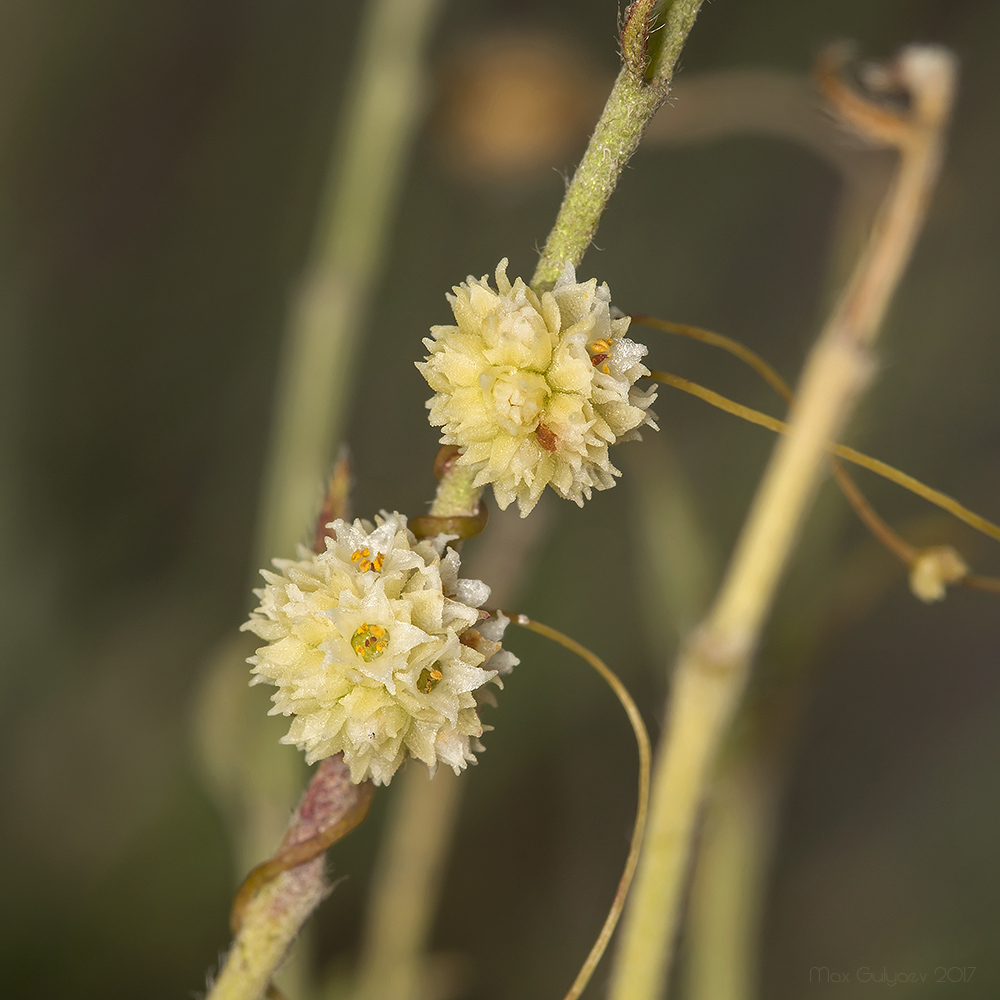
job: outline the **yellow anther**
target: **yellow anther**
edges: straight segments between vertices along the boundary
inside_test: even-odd
[[[357,562],[362,573],[372,570],[377,572],[381,571],[384,561],[384,554],[377,553],[374,559],[370,559],[370,549],[367,547],[353,551],[351,557],[352,562]]]
[[[610,339],[600,338],[587,345],[587,349],[589,353],[592,364],[596,367],[600,366],[609,356],[612,348]],[[607,366],[605,365],[601,370],[607,373]]]
[[[417,682],[417,687],[420,692],[427,694],[431,693],[443,677],[442,671],[436,666],[432,668],[424,668],[418,677]]]
[[[350,643],[356,654],[362,657],[365,662],[370,662],[383,654],[388,646],[390,637],[387,630],[378,625],[363,622],[361,626],[351,637]]]

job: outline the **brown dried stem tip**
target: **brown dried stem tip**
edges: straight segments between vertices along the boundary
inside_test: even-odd
[[[328,480],[324,501],[315,523],[313,551],[320,554],[325,551],[327,538],[334,534],[328,525],[337,519],[350,520],[350,502],[351,472],[350,457],[347,447],[342,447],[333,470]]]
[[[641,78],[645,77],[647,66],[650,35],[653,27],[653,18],[657,0],[633,0],[620,19],[620,44],[623,63],[632,73]]]

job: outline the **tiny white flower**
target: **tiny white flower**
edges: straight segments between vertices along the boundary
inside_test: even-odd
[[[402,515],[384,513],[375,523],[335,521],[324,552],[317,554],[301,548],[299,560],[273,560],[277,572],[262,571],[267,586],[255,591],[262,603],[243,626],[268,642],[251,659],[255,683],[266,681],[277,685],[272,713],[294,717],[284,740],[304,750],[309,764],[342,751],[355,783],[370,778],[377,784],[387,783],[407,755],[417,757],[434,770],[440,761],[459,771],[474,760],[484,728],[479,719],[476,692],[519,662],[499,646],[506,618],[482,621],[479,606],[489,598],[489,587],[477,580],[459,579],[459,556],[442,537],[417,541]]]
[[[912,593],[925,603],[931,603],[945,599],[947,592],[947,586],[958,583],[969,574],[969,566],[951,545],[926,547],[919,552],[910,569],[909,582]]]
[[[636,380],[650,374],[641,362],[647,348],[626,338],[629,317],[612,315],[608,285],[576,281],[574,269],[569,264],[551,291],[538,295],[519,278],[512,285],[506,276],[507,259],[496,268],[496,292],[485,278],[469,277],[448,296],[457,325],[432,327],[432,337],[424,340],[430,356],[416,365],[436,394],[428,403],[430,424],[444,428],[440,443],[460,446],[459,463],[476,471],[475,486],[491,484],[501,510],[516,500],[523,517],[534,507],[546,486],[581,506],[592,490],[610,488],[620,473],[609,461],[608,445],[635,438],[641,425],[656,426],[648,408],[656,397],[656,389],[637,390]]]

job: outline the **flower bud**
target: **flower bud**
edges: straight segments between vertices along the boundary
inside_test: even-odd
[[[919,552],[911,567],[909,579],[910,587],[915,596],[926,603],[931,603],[942,600],[946,595],[946,586],[959,582],[968,575],[969,569],[967,565],[952,546],[934,546],[923,549]]]

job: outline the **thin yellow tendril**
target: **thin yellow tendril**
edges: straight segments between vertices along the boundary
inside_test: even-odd
[[[968,509],[953,498],[924,484],[913,477],[879,460],[875,459],[847,446],[832,442],[828,447],[830,452],[838,457],[867,469],[891,481],[950,513],[963,522],[995,540],[1000,541],[1000,527]],[[747,421],[764,427],[776,433],[785,433],[789,427],[786,423],[761,412],[734,402],[715,392],[688,380],[664,371],[653,371],[650,378],[686,392]]]
[[[676,323],[643,314],[629,314],[632,322],[691,339],[720,348],[741,360],[754,370],[788,403],[792,403],[793,393],[785,380],[765,360],[752,350],[734,339],[699,327]]]
[[[831,458],[831,467],[838,486],[859,517],[873,535],[907,567],[911,568],[918,557],[920,550],[897,534],[881,517],[874,509],[838,459]]]
[[[644,833],[648,808],[651,765],[651,754],[649,737],[639,711],[627,689],[614,672],[595,654],[565,634],[521,614],[507,613],[513,622],[556,642],[585,660],[597,671],[613,691],[627,714],[635,736],[639,757],[638,800],[629,851],[613,902],[600,933],[564,1000],[576,1000],[586,987],[609,942],[621,915],[637,864]]]
[[[761,376],[787,404],[791,404],[794,398],[791,388],[769,363],[751,349],[731,338],[698,327],[666,321],[643,314],[629,314],[634,323],[692,339],[721,349],[741,360]],[[911,567],[920,551],[900,536],[875,510],[839,461],[831,457],[831,466],[837,484],[859,518],[874,536],[907,567]]]
[[[358,799],[338,821],[305,840],[299,841],[281,849],[271,858],[252,869],[238,890],[230,914],[230,923],[234,934],[239,932],[247,907],[256,894],[266,885],[283,873],[311,861],[356,828],[367,817],[375,788],[369,780],[358,786]]]
[[[743,361],[758,373],[789,404],[793,401],[793,394],[784,379],[762,358],[752,350],[733,339],[698,327],[666,321],[643,314],[629,314],[634,323],[682,336],[720,348]],[[921,551],[897,533],[875,510],[839,461],[831,456],[831,467],[838,486],[858,516],[873,535],[907,567],[911,569]],[[963,588],[1000,593],[1000,578],[969,573],[956,583]]]

